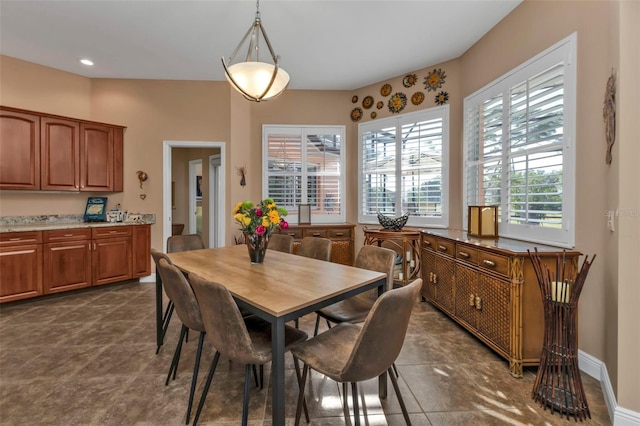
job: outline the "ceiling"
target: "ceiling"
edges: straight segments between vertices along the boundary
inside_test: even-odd
[[[256,1],[120,0],[46,1],[0,0],[0,54],[93,78],[196,80],[223,81],[224,77],[220,57],[228,58],[252,23],[255,15]],[[291,76],[290,89],[353,90],[384,80],[459,57],[523,0],[389,0],[263,0],[260,4],[262,23],[282,66]],[[96,64],[92,67],[81,65],[77,60],[88,56]]]

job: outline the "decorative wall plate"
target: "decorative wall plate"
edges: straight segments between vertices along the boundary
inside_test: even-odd
[[[392,89],[392,86],[389,84],[385,84],[381,87],[380,92],[382,96],[387,96],[391,93]]]
[[[412,95],[411,100],[412,104],[417,105],[421,104],[424,100],[425,96],[423,92],[417,92]]]
[[[405,108],[407,102],[407,98],[405,94],[400,92],[398,92],[391,96],[388,102],[388,106],[389,110],[393,113],[398,113]]]
[[[362,106],[366,109],[368,109],[372,107],[374,103],[374,100],[372,96],[367,96],[363,99],[362,104]]]
[[[438,105],[443,105],[449,100],[449,96],[447,92],[443,91],[440,91],[435,97],[435,103]]]
[[[370,115],[371,119],[375,119],[377,116],[377,112],[373,111],[372,111]]]
[[[384,105],[384,102],[382,101],[378,101],[376,105],[377,110],[378,109],[382,109]]]
[[[363,110],[361,108],[357,107],[352,110],[350,115],[352,120],[352,121],[356,122],[358,121],[362,118],[363,114]]]
[[[440,69],[435,69],[428,74],[424,81],[425,87],[428,91],[436,91],[436,89],[441,88],[445,81],[446,77],[445,72]]]
[[[417,82],[417,75],[415,74],[407,74],[403,79],[403,86],[407,88],[408,88],[416,84]]]
[[[353,97],[352,95],[352,103],[357,103],[358,101],[358,96],[354,95]]]

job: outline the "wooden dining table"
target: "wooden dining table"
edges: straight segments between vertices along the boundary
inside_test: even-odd
[[[167,254],[172,262],[187,275],[193,273],[205,279],[223,284],[230,292],[239,306],[272,323],[272,371],[273,425],[277,426],[285,424],[285,401],[284,336],[286,323],[326,306],[368,290],[377,288],[379,295],[384,291],[387,277],[382,273],[271,250],[267,250],[264,263],[251,265],[246,246],[236,245],[227,247],[171,253]],[[386,397],[386,378],[380,381],[380,395]]]

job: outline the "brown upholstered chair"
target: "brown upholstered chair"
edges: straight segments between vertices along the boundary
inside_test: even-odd
[[[169,253],[202,249],[206,248],[202,239],[199,234],[189,234],[185,235],[173,235],[168,238],[167,243],[167,252]]]
[[[326,261],[331,261],[331,255],[332,241],[326,238],[316,237],[304,237],[297,251],[297,255],[299,255]]]
[[[320,317],[326,318],[328,327],[332,323],[350,322],[355,323],[364,321],[378,296],[377,288],[369,291],[320,309],[317,314],[314,336],[317,335]],[[366,269],[387,274],[387,283],[385,291],[393,289],[393,273],[396,257],[396,252],[390,249],[373,245],[365,245],[360,250],[355,261],[354,266],[359,268]]]
[[[411,424],[392,366],[403,345],[412,310],[422,285],[423,280],[419,279],[404,287],[388,291],[378,298],[371,309],[362,327],[349,323],[341,323],[327,331],[300,344],[291,349],[294,359],[303,361],[304,367],[300,381],[300,390],[295,424],[299,425],[301,404],[304,400],[304,389],[309,367],[338,382],[343,383],[345,419],[349,417],[346,392],[347,384],[351,382],[355,424],[359,426],[357,383],[377,377],[388,372],[400,404],[406,423]]]
[[[190,416],[196,385],[204,339],[205,334],[205,330],[199,305],[191,286],[182,272],[175,266],[169,262],[165,255],[165,258],[160,258],[158,262],[157,267],[162,279],[165,291],[175,307],[175,311],[182,323],[180,337],[176,347],[165,385],[168,385],[171,375],[175,379],[178,367],[182,345],[186,337],[187,330],[191,329],[200,333],[199,338],[190,391],[186,415],[186,424],[188,424]]]
[[[272,234],[269,238],[269,243],[267,248],[270,249],[287,253],[293,253],[294,238],[290,235],[278,234]]]
[[[162,332],[162,343],[164,340],[164,335],[165,335],[174,310],[174,305],[170,298],[163,315],[161,324]],[[167,255],[152,248],[151,253],[156,269],[156,280],[160,279],[162,282],[158,269],[158,263],[160,259],[164,259],[170,264],[172,264],[171,260],[169,259]],[[158,354],[162,344],[161,342],[157,347],[156,354]]]
[[[261,365],[272,360],[271,339],[271,324],[255,316],[243,318],[238,307],[230,293],[225,287],[220,284],[208,281],[192,273],[189,279],[199,302],[205,329],[212,345],[216,350],[195,416],[193,425],[196,425],[202,410],[219,359],[222,355],[233,361],[245,364],[245,380],[242,421],[243,426],[247,424],[249,392],[250,364],[257,364]],[[307,333],[285,325],[285,335],[284,339],[285,351],[307,340]]]

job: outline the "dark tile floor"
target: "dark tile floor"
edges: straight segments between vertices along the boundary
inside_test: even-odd
[[[197,339],[194,334],[184,348],[177,379],[165,387],[164,383],[179,330],[179,321],[174,317],[163,348],[155,355],[154,283],[128,283],[0,306],[0,425],[183,425]],[[515,379],[509,375],[507,363],[429,304],[420,301],[415,307],[403,350],[397,362],[401,389],[414,425],[568,425],[576,423],[544,410],[530,398],[536,370],[527,370],[523,379]],[[243,368],[228,362],[220,363],[201,418],[201,425],[236,425],[240,423]],[[343,418],[340,386],[314,372],[311,385],[307,387],[307,399],[313,425],[343,425],[352,423]],[[382,402],[377,396],[377,381],[373,380],[359,385],[366,402],[366,425],[403,425],[404,421],[393,388],[389,385],[389,397]],[[251,388],[250,425],[271,425],[271,400],[266,367],[264,389]],[[599,382],[582,374],[592,418],[585,424],[608,425],[610,421]],[[287,417],[294,417],[297,391],[292,360],[287,356]],[[197,393],[198,398],[212,356],[211,347],[206,346]],[[315,318],[311,315],[301,319],[301,326],[311,334]]]

